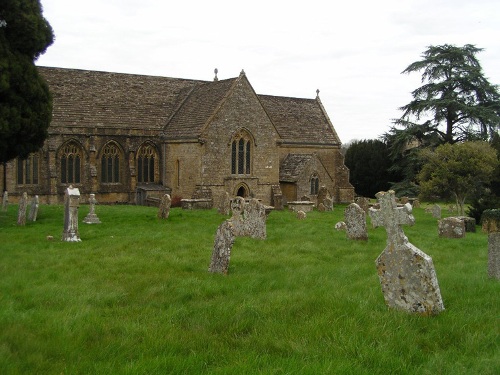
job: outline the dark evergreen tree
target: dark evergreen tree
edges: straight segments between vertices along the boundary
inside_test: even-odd
[[[52,102],[48,87],[38,72],[34,64],[36,60],[53,42],[54,38],[52,28],[42,15],[42,8],[39,0],[2,0],[0,4],[0,162],[5,162],[19,156],[24,157],[40,148],[47,136],[47,130],[50,124],[52,109]]]

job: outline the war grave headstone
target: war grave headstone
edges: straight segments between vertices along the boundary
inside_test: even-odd
[[[80,196],[80,192],[78,188],[73,188],[73,186],[69,186],[65,191],[64,208],[64,228],[62,237],[62,241],[69,242],[79,242],[81,241],[78,229],[78,213]]]
[[[379,192],[376,196],[380,204],[380,209],[370,208],[369,213],[374,227],[384,226],[387,233],[387,246],[377,259],[376,264],[379,278],[386,304],[391,308],[424,315],[435,315],[440,313],[444,307],[432,258],[410,243],[402,230],[401,225],[413,225],[415,220],[412,214],[412,206],[408,203],[401,207],[397,206],[394,191]]]
[[[171,205],[171,198],[169,194],[164,194],[161,199],[160,202],[157,217],[160,219],[167,219],[169,216]]]
[[[366,225],[366,213],[357,203],[352,203],[346,207],[344,211],[344,222],[337,223],[334,227],[338,230],[345,230],[348,239],[355,240],[367,240],[368,238],[367,230]]]
[[[33,221],[33,222],[37,220],[38,211],[39,207],[39,199],[38,195],[35,195],[32,200],[31,202],[29,215],[28,216],[28,220]]]
[[[26,217],[27,205],[28,197],[26,192],[24,192],[21,197],[19,201],[18,208],[18,212],[17,225],[24,226],[26,223]]]
[[[438,233],[439,237],[450,238],[465,238],[465,225],[464,221],[458,218],[454,217],[447,217],[442,219],[438,220]]]
[[[89,212],[85,218],[84,218],[83,222],[87,224],[100,224],[101,222],[99,218],[97,216],[95,212],[95,205],[98,204],[94,194],[93,193],[89,195]]]
[[[2,211],[7,211],[8,205],[8,192],[6,191],[5,190],[3,194],[2,205]]]
[[[481,222],[482,220],[482,231],[488,233],[488,276],[500,280],[500,209],[493,209],[489,210],[485,210],[482,215]]]
[[[241,237],[245,236],[253,238],[262,239],[266,239],[266,220],[267,218],[265,206],[256,199],[251,199],[247,204],[244,198],[240,197],[236,197],[231,203],[232,217],[221,224],[218,228],[216,232],[210,266],[208,272],[227,274],[231,252],[235,237]]]

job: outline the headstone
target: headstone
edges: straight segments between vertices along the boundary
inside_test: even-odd
[[[369,206],[370,201],[369,198],[363,197],[356,197],[354,202],[366,212],[368,212]]]
[[[2,211],[7,211],[8,203],[8,192],[6,191],[5,190],[3,194],[2,205]]]
[[[228,192],[224,191],[221,195],[219,202],[218,211],[218,213],[224,215],[228,215],[230,214],[231,206],[231,201],[230,196]]]
[[[17,225],[24,226],[26,223],[26,214],[28,197],[26,192],[24,192],[21,197],[19,201],[18,208],[18,212]]]
[[[323,203],[319,203],[318,206],[318,211],[321,212],[325,212],[326,210],[326,208],[324,204]]]
[[[418,199],[414,199],[412,203],[412,207],[415,208],[420,208],[420,201]]]
[[[73,188],[73,186],[69,186],[65,191],[64,210],[64,228],[62,237],[62,241],[69,242],[79,242],[81,241],[78,229],[78,213],[79,205],[80,193],[78,188]]]
[[[455,217],[449,217],[438,220],[438,231],[439,237],[452,238],[465,238],[465,225],[463,221]]]
[[[280,185],[272,185],[272,201],[271,203],[275,210],[283,210],[284,206],[283,195],[281,190]]]
[[[169,194],[164,194],[160,202],[157,216],[158,216],[159,219],[167,219],[169,216],[171,205],[171,198]]]
[[[464,222],[465,230],[467,232],[476,232],[476,219],[472,217],[462,216],[460,216],[456,217]]]
[[[445,309],[441,296],[437,278],[433,263],[432,258],[410,243],[402,230],[401,225],[413,225],[415,220],[412,214],[412,208],[409,203],[401,207],[397,207],[393,190],[386,192],[379,192],[376,196],[380,204],[380,209],[370,208],[369,213],[374,227],[384,226],[387,232],[387,245],[376,261],[379,278],[386,304],[392,308],[423,315],[436,315]]]
[[[484,210],[481,218],[482,224],[482,230],[488,234],[488,276],[500,280],[500,209]]]
[[[101,223],[95,212],[95,205],[99,203],[97,201],[95,198],[95,193],[94,195],[93,193],[89,195],[89,212],[85,218],[84,218],[83,222],[89,224],[97,224]]]
[[[339,228],[345,228],[346,232],[348,238],[352,240],[367,240],[368,238],[366,224],[366,213],[357,203],[352,203],[344,209],[344,214],[345,218],[344,225],[339,225]]]
[[[33,222],[36,221],[38,212],[39,204],[39,199],[38,195],[35,195],[32,200],[31,202],[29,216],[28,215],[28,220],[33,221]]]
[[[338,231],[346,230],[346,224],[343,220],[342,222],[337,222],[335,225],[335,229]]]
[[[333,208],[333,201],[332,196],[329,191],[325,186],[321,186],[318,192],[317,197],[317,201],[318,209],[321,204],[325,207],[324,211],[331,211]]]
[[[333,211],[333,199],[329,197],[326,197],[323,201],[323,203],[325,206],[326,211]]]
[[[441,217],[441,209],[440,205],[436,204],[434,204],[431,209],[432,215],[435,219],[436,218],[440,219]]]
[[[235,236],[232,223],[228,219],[219,226],[216,232],[213,251],[212,253],[211,262],[208,271],[214,273],[218,273],[227,274],[228,270],[231,252],[233,244],[234,244]]]
[[[305,212],[301,210],[300,210],[298,211],[297,211],[296,215],[297,219],[302,220],[306,219],[307,217],[307,216],[306,212]]]

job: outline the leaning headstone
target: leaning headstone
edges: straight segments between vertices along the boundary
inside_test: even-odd
[[[80,193],[78,188],[73,188],[73,186],[69,186],[65,191],[64,210],[64,228],[62,237],[62,241],[71,242],[77,242],[81,241],[78,229],[78,211],[79,207]]]
[[[95,198],[95,193],[94,195],[93,193],[89,195],[89,212],[85,218],[84,218],[83,222],[87,224],[100,224],[101,222],[97,216],[95,212],[95,205],[99,203],[97,201]]]
[[[224,215],[228,215],[230,214],[231,206],[231,201],[230,196],[228,192],[224,191],[221,195],[219,202],[218,211],[218,213]]]
[[[482,224],[482,230],[488,234],[488,276],[500,280],[500,209],[484,210],[481,218]]]
[[[438,220],[438,233],[439,237],[450,238],[465,238],[465,226],[464,222],[458,218],[454,217],[449,217]]]
[[[234,245],[235,236],[232,223],[228,220],[226,220],[217,228],[214,244],[210,265],[208,271],[214,273],[218,273],[227,274],[228,270],[232,246]]]
[[[376,196],[380,204],[380,209],[370,208],[369,213],[374,227],[384,226],[387,232],[387,245],[376,261],[379,278],[386,304],[392,308],[423,315],[435,315],[443,311],[444,307],[432,258],[410,243],[402,230],[401,225],[413,225],[415,220],[412,214],[412,208],[409,203],[401,207],[397,207],[393,190],[386,192],[379,192]]]
[[[5,190],[3,194],[2,205],[2,211],[7,211],[8,203],[8,192],[6,191]]]
[[[28,216],[28,220],[33,221],[33,222],[36,221],[38,212],[39,204],[39,199],[38,195],[35,195],[32,200],[31,202],[29,215]]]
[[[346,233],[348,238],[352,240],[367,240],[368,238],[366,224],[366,213],[357,203],[352,203],[345,208],[344,212],[345,220],[344,219]]]
[[[21,197],[19,201],[18,208],[18,212],[17,225],[24,226],[26,223],[26,214],[28,197],[26,192],[24,192]]]
[[[161,199],[157,215],[159,219],[167,219],[169,216],[171,205],[171,198],[169,194],[164,194],[162,198]]]
[[[431,212],[433,217],[436,218],[440,219],[441,217],[441,209],[440,205],[436,204],[435,203],[432,207]]]

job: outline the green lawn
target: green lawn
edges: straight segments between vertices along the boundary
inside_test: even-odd
[[[63,207],[41,205],[37,222],[29,222],[23,227],[16,226],[17,206],[11,204],[8,212],[0,212],[0,374],[350,374],[500,374],[500,282],[487,277],[487,235],[480,231],[468,233],[465,239],[438,238],[436,220],[422,209],[415,209],[416,225],[403,228],[410,241],[433,258],[446,310],[436,317],[423,317],[386,309],[374,262],[385,246],[386,234],[383,228],[372,229],[369,222],[369,241],[361,242],[347,240],[345,232],[334,231],[334,224],[343,219],[343,206],[337,206],[333,212],[311,212],[305,221],[299,221],[288,211],[272,212],[268,219],[266,241],[237,237],[233,248],[228,276],[208,272],[216,227],[226,219],[214,210],[186,211],[174,208],[167,220],[156,219],[156,208],[129,206],[96,206],[96,212],[103,224],[81,224],[89,206],[80,207],[80,243],[62,243]]]

